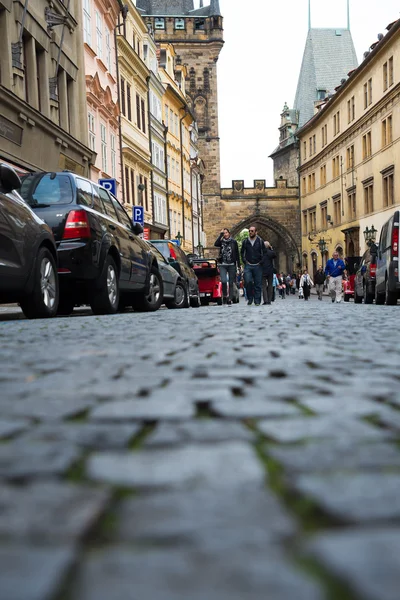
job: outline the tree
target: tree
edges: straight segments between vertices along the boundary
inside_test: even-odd
[[[243,229],[235,238],[238,243],[239,248],[239,252],[240,252],[243,241],[249,237],[249,230],[247,229]],[[240,257],[241,262],[242,264],[242,261]]]

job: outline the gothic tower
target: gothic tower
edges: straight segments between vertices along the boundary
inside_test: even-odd
[[[186,87],[189,103],[196,117],[199,129],[199,150],[205,165],[205,173],[203,186],[206,208],[204,217],[207,232],[207,220],[212,218],[212,214],[218,207],[220,196],[220,145],[218,121],[217,62],[224,43],[223,36],[223,19],[220,12],[219,0],[211,0],[210,5],[204,6],[204,0],[200,0],[200,8],[194,9],[194,0],[137,0],[137,7],[145,21],[154,33],[157,43],[173,43],[177,56],[177,61],[187,66],[188,76]]]

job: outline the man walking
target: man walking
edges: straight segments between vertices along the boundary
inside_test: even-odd
[[[244,275],[247,294],[248,306],[252,305],[254,300],[255,306],[260,306],[261,302],[262,280],[262,262],[265,251],[264,241],[258,236],[256,227],[254,225],[249,227],[249,237],[243,241],[241,249],[241,255],[244,266]]]
[[[314,277],[314,283],[316,288],[318,299],[318,300],[322,301],[323,290],[325,281],[325,276],[322,265],[321,267],[320,265]]]
[[[218,260],[223,292],[223,304],[232,305],[233,293],[236,277],[236,271],[240,268],[239,251],[237,241],[231,237],[229,229],[225,228],[221,232],[214,245],[216,247],[220,247],[220,254]],[[229,281],[229,297],[228,294],[228,279]]]
[[[265,252],[262,261],[262,285],[263,305],[270,305],[272,301],[273,291],[273,284],[274,266],[273,261],[276,257],[276,254],[273,250],[269,242],[265,241],[264,243],[265,247]]]
[[[342,299],[342,281],[343,275],[346,271],[345,263],[340,259],[337,251],[333,251],[332,258],[328,260],[325,269],[325,275],[327,275],[329,292],[333,303],[334,302],[340,303]]]

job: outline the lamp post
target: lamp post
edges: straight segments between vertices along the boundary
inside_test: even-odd
[[[196,248],[198,252],[198,254],[200,258],[202,257],[204,248],[202,244],[201,245],[200,241]]]
[[[321,255],[324,254],[327,248],[327,244],[324,238],[320,238],[320,239],[317,244],[319,249],[321,253]]]
[[[177,234],[176,233],[176,238],[178,242],[179,246],[181,246],[181,243],[183,239],[183,237],[180,232],[179,230]]]
[[[373,225],[372,225],[370,230],[367,226],[363,233],[365,241],[367,246],[370,247],[375,243],[376,239],[377,230],[375,229]]]

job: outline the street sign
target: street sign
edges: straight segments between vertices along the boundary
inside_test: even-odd
[[[100,185],[110,192],[115,196],[116,196],[117,192],[117,183],[115,178],[108,178],[106,179],[99,179],[98,181],[99,185]]]
[[[132,219],[134,224],[139,223],[143,228],[144,224],[144,207],[140,206],[133,206],[132,211]]]
[[[148,240],[150,240],[150,228],[146,227],[145,226],[143,233],[143,239]]]

